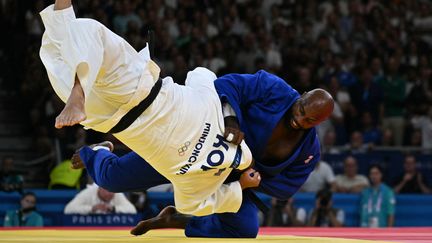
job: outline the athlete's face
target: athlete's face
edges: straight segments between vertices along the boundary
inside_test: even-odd
[[[308,102],[308,93],[306,92],[295,102],[292,108],[292,111],[289,122],[290,126],[294,129],[301,129],[305,130],[316,126],[327,118],[327,116],[323,116],[322,111],[317,109],[316,105],[312,102]]]

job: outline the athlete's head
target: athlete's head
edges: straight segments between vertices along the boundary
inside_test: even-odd
[[[326,91],[322,89],[315,89],[305,93],[292,105],[291,112],[289,119],[289,124],[292,128],[297,129],[308,129],[315,126],[319,124],[328,118],[331,114],[333,110],[334,105],[334,101],[332,96]]]

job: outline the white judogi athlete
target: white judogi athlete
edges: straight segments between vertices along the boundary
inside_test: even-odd
[[[171,77],[164,78],[161,90],[151,105],[124,131],[114,134],[117,138],[145,159],[160,173],[173,183],[176,207],[179,212],[199,216],[227,212],[237,212],[242,202],[242,190],[238,181],[223,185],[232,168],[245,169],[250,165],[252,159],[250,151],[244,142],[239,147],[228,143],[223,139],[224,125],[220,101],[214,87],[215,74],[204,68],[197,68],[187,74],[186,86],[181,86],[174,83]],[[47,70],[51,84],[59,97],[66,102],[73,86],[75,75],[79,78],[85,95],[85,108],[87,119],[80,123],[86,128],[107,133],[130,109],[134,107],[146,97],[159,77],[160,68],[149,58],[148,47],[138,53],[123,39],[98,22],[90,19],[76,19],[72,8],[54,11],[52,4],[40,13],[46,29],[42,41],[40,56]]]

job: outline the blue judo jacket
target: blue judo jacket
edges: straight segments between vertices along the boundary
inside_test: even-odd
[[[228,102],[233,108],[237,116],[241,129],[245,134],[245,140],[252,152],[255,162],[255,168],[261,173],[263,178],[258,189],[260,191],[277,198],[282,199],[286,199],[292,196],[300,188],[314,168],[320,157],[320,146],[315,127],[309,129],[299,144],[287,160],[277,165],[269,166],[260,159],[274,128],[294,103],[300,96],[298,92],[289,85],[282,79],[277,76],[262,70],[254,74],[231,74],[225,75],[215,80],[215,86],[220,98],[222,102]]]

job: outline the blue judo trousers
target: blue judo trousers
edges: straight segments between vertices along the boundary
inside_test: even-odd
[[[262,177],[261,183],[256,190],[280,199],[287,199],[297,192],[314,168],[320,156],[320,147],[315,128],[309,129],[299,144],[287,160],[279,164],[270,166],[260,159],[274,128],[294,103],[300,96],[297,91],[280,78],[262,70],[254,74],[228,74],[215,80],[216,89],[222,102],[228,102],[235,111],[241,128],[245,135],[245,140],[250,148],[255,159],[255,169],[261,173]],[[80,156],[87,168],[89,174],[98,185],[113,192],[140,191],[162,184],[170,182],[160,174],[142,158],[133,152],[120,157],[106,150],[94,151],[87,146],[80,150]],[[186,227],[185,232],[186,236],[191,237],[237,238],[253,238],[257,236],[259,227],[257,214],[258,209],[249,196],[248,190],[244,190],[241,208],[237,213],[224,213],[198,217],[193,217]]]

